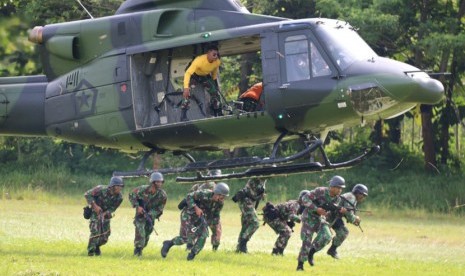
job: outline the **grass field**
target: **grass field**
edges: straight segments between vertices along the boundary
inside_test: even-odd
[[[240,219],[238,209],[231,201],[227,202],[222,216],[223,228],[222,243],[218,252],[213,252],[209,242],[193,262],[186,261],[187,252],[184,247],[173,247],[165,260],[160,257],[160,249],[162,241],[176,236],[179,230],[179,211],[174,207],[176,203],[171,201],[160,222],[155,223],[158,234],[153,234],[142,258],[132,257],[134,229],[132,222],[133,210],[125,201],[112,221],[112,233],[108,244],[102,247],[102,257],[87,257],[88,222],[82,218],[83,198],[81,204],[72,199],[67,203],[57,200],[31,200],[1,199],[0,204],[0,275],[205,275],[278,275],[299,274],[295,270],[297,263],[296,257],[300,247],[299,224],[282,258],[270,255],[276,236],[268,226],[261,226],[249,244],[250,254],[235,254],[234,250],[240,227]],[[326,254],[326,248],[315,256],[316,267],[311,267],[305,264],[305,272],[314,275],[465,275],[465,225],[463,218],[404,212],[396,214],[379,211],[372,215],[363,217],[362,224],[364,233],[354,226],[348,226],[351,232],[349,238],[339,250],[342,260],[334,260]]]

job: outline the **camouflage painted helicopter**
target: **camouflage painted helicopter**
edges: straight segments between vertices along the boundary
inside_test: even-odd
[[[38,45],[45,75],[0,78],[0,134],[22,136],[50,136],[77,143],[89,144],[132,152],[146,151],[138,169],[133,172],[114,172],[119,175],[134,176],[149,174],[144,166],[149,154],[169,152],[187,157],[190,162],[184,167],[161,169],[166,173],[197,172],[195,177],[178,177],[178,181],[192,181],[265,176],[327,170],[353,166],[377,151],[377,146],[346,162],[334,164],[328,159],[321,144],[329,131],[371,120],[390,118],[406,112],[417,104],[435,104],[443,98],[444,90],[443,85],[423,71],[410,65],[378,56],[347,22],[321,18],[296,20],[252,14],[236,0],[126,0],[113,16],[34,27],[28,39]],[[191,93],[195,98],[189,111],[189,121],[181,121],[179,103],[182,99],[182,81],[186,66],[194,56],[203,53],[206,43],[216,43],[222,56],[233,56],[249,53],[260,53],[263,87],[259,108],[251,111],[243,111],[240,104],[223,103],[224,116],[213,117],[208,110],[209,95],[202,86],[191,87]],[[252,157],[209,161],[195,161],[188,151],[229,149],[275,143],[269,157]],[[305,138],[305,149],[290,156],[278,157],[277,153],[281,142],[298,138]],[[204,175],[204,171],[214,169],[239,169],[243,171],[215,176]],[[309,162],[308,155],[318,150],[322,152],[323,162]]]

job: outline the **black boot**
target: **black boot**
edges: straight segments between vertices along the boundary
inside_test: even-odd
[[[236,252],[247,253],[248,253],[247,244],[248,240],[244,239],[240,239],[239,244],[238,244]]]
[[[97,246],[95,250],[95,254],[96,256],[100,256],[101,255],[101,251],[99,246]]]
[[[339,259],[339,257],[337,251],[337,246],[331,245],[332,246],[328,249],[327,254],[334,258],[335,259]]]
[[[311,248],[308,255],[308,263],[312,266],[314,266],[314,258],[313,260],[314,255],[316,252],[314,248]]]
[[[300,271],[304,271],[303,265],[304,263],[299,261],[298,264],[297,269],[295,270]]]
[[[88,252],[88,256],[94,256],[95,254],[95,250],[89,250]]]
[[[213,251],[217,251],[219,246],[219,244],[214,244],[216,245],[212,245],[212,247]]]
[[[272,255],[278,255],[279,253],[279,248],[273,248],[272,253]]]
[[[163,245],[161,251],[161,255],[164,259],[166,257],[170,249],[174,244],[172,240],[167,240],[163,242]]]
[[[142,248],[138,247],[135,247],[134,252],[134,256],[140,257],[141,255],[142,257]]]
[[[284,248],[278,248],[279,250],[278,254],[282,256],[283,256],[283,254]]]
[[[193,251],[192,251],[188,254],[187,259],[189,261],[190,261],[194,259],[196,255],[197,254]]]

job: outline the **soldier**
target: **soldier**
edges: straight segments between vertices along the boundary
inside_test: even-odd
[[[310,265],[313,266],[314,262],[313,258],[314,254],[320,250],[331,241],[331,234],[329,226],[325,219],[327,213],[326,209],[328,204],[333,204],[338,205],[341,200],[339,196],[345,186],[345,180],[340,176],[335,175],[330,181],[329,187],[319,187],[304,195],[301,200],[301,204],[305,207],[302,216],[302,227],[301,232],[302,246],[299,253],[297,270],[303,270],[303,263],[307,258]],[[312,242],[313,233],[317,233],[316,239]],[[341,208],[339,212],[344,213],[346,212],[346,208]]]
[[[236,248],[236,252],[248,253],[247,244],[250,239],[259,227],[259,222],[256,210],[258,207],[259,201],[263,199],[265,195],[265,186],[266,182],[258,178],[252,178],[254,179],[249,179],[245,187],[237,192],[233,198],[232,198],[234,202],[237,202],[241,211],[241,223],[242,227],[238,239],[238,244]]]
[[[92,213],[90,219],[90,223],[89,227],[90,231],[90,235],[87,249],[88,253],[88,256],[100,256],[101,252],[100,247],[105,244],[106,244],[111,233],[110,222],[113,213],[120,205],[123,199],[122,196],[121,191],[124,186],[123,179],[120,177],[111,177],[109,185],[99,185],[87,191],[84,195],[87,202],[92,209]]]
[[[216,207],[209,209],[205,214],[206,220],[212,234],[211,238],[212,249],[216,252],[220,244],[222,231],[222,227],[220,217],[214,217],[213,214],[217,211],[218,207],[220,210],[223,208],[224,202],[219,202],[213,206]],[[195,184],[191,189],[191,192],[199,190],[214,190],[216,183],[212,181],[208,181],[204,183]],[[222,174],[221,170],[217,169],[209,172],[208,174],[211,176],[217,176]],[[191,251],[193,244],[187,243],[187,249]]]
[[[357,208],[357,204],[363,202],[368,195],[368,189],[365,185],[361,184],[357,184],[353,187],[352,191],[341,195],[340,207],[343,207],[347,209],[347,211],[344,216],[348,222],[353,224],[359,226],[361,220],[359,216],[355,215]],[[340,259],[337,252],[337,247],[339,247],[347,237],[349,233],[349,229],[345,226],[341,216],[337,214],[332,213],[327,221],[330,221],[334,230],[336,234],[332,240],[332,245],[326,253],[336,259]]]
[[[289,240],[293,231],[293,228],[296,222],[300,223],[301,221],[300,217],[297,215],[300,205],[297,200],[289,200],[289,201],[273,206],[271,203],[267,202],[267,205],[263,208],[264,220],[264,224],[266,223],[279,235],[275,243],[274,247],[272,251],[272,255],[283,255],[283,252],[286,247]]]
[[[187,257],[187,260],[193,260],[203,248],[207,237],[208,237],[208,226],[205,217],[207,213],[211,212],[213,219],[217,219],[219,221],[221,211],[225,197],[229,196],[229,188],[227,184],[221,182],[215,185],[214,191],[208,190],[200,190],[189,193],[186,197],[186,204],[181,213],[181,224],[179,236],[176,237],[171,240],[164,241],[161,251],[161,255],[164,259],[173,245],[181,245],[187,243],[192,243],[193,246]]]
[[[181,107],[182,114],[181,115],[181,121],[187,121],[187,110],[189,109],[190,87],[192,82],[201,84],[209,91],[207,91],[210,95],[210,107],[212,110],[214,116],[223,116],[220,97],[217,80],[219,67],[221,63],[219,56],[219,51],[216,45],[212,44],[208,46],[206,54],[201,55],[196,57],[188,67],[184,75],[184,83],[183,95],[184,101]]]
[[[215,182],[213,181],[207,181],[203,183],[194,184],[190,190],[190,192],[192,192],[198,190],[204,190],[206,189],[213,190],[215,186]],[[220,169],[216,169],[216,170],[209,171],[208,174],[210,176],[218,176],[222,174],[222,172]]]
[[[134,219],[135,230],[134,251],[134,256],[141,256],[143,248],[147,246],[151,232],[153,232],[154,228],[155,219],[159,219],[163,212],[167,199],[167,193],[161,188],[164,182],[164,179],[162,174],[158,172],[153,172],[150,177],[150,185],[143,185],[134,189],[129,195],[129,199],[133,207],[136,208],[136,213]]]

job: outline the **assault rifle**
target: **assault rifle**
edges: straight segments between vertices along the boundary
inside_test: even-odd
[[[139,199],[139,206],[142,207],[142,214],[144,218],[149,225],[151,229],[152,230],[154,231],[157,236],[158,236],[158,234],[156,230],[154,228],[154,222],[147,209],[146,203]]]
[[[335,224],[338,219],[342,219],[342,215],[340,212],[343,207],[336,204],[334,203],[325,203],[319,207],[321,207],[323,209],[328,212],[330,212],[336,215],[335,219],[331,222],[329,226],[331,227]],[[353,212],[359,211],[346,199],[342,197],[340,198],[344,200],[354,207],[344,207],[347,211],[355,211]],[[364,232],[360,224],[360,223],[356,224],[353,225],[355,225],[360,229],[363,234]]]
[[[111,213],[108,211],[104,212],[103,210],[97,217],[98,223],[97,225],[99,233],[95,235],[90,237],[89,239],[96,238],[98,238],[110,232],[110,230],[104,231],[104,225],[106,213],[111,219]]]
[[[193,228],[192,226],[191,230],[194,234],[195,233],[201,229],[205,229],[203,230],[207,233],[207,237],[209,236],[208,225],[207,221],[206,220],[204,215],[202,214],[199,218],[197,225],[196,224]]]

